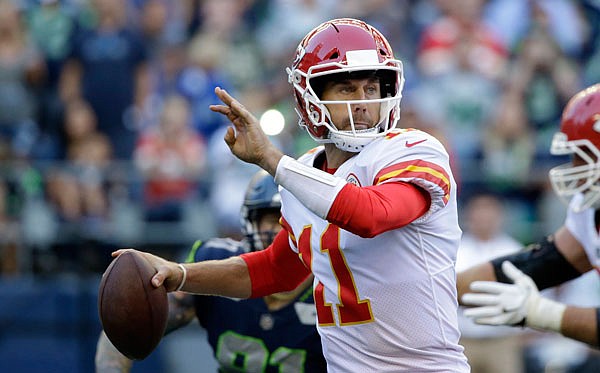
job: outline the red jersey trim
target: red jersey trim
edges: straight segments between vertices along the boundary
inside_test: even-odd
[[[443,190],[444,194],[443,200],[445,204],[449,201],[451,186],[449,175],[444,169],[437,165],[423,160],[411,160],[413,161],[402,162],[385,168],[378,173],[374,179],[373,186],[394,178],[416,178],[425,180],[439,186]]]

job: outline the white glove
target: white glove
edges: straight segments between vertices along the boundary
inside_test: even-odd
[[[541,296],[533,280],[518,269],[510,261],[503,261],[502,269],[506,276],[512,280],[514,284],[509,284],[487,281],[474,281],[469,288],[476,293],[463,294],[462,303],[476,307],[464,310],[464,315],[474,320],[477,324],[492,325],[516,325],[524,323],[524,325],[536,329],[560,332],[562,317],[567,306]]]

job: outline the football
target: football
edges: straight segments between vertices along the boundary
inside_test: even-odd
[[[156,347],[160,341],[165,331],[168,313],[168,302],[166,289],[162,286],[156,289],[151,283],[151,278],[156,272],[149,262],[142,256],[132,251],[126,251],[111,262],[104,273],[99,285],[98,302],[99,317],[104,331],[111,342],[122,354],[133,360],[141,360],[147,357]]]

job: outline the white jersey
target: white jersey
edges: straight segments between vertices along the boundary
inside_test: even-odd
[[[565,226],[583,247],[591,264],[600,272],[600,236],[596,227],[595,218],[595,210],[592,208],[585,209],[580,212],[575,212],[574,206],[579,206],[583,198],[583,194],[577,194],[570,201],[566,219]]]
[[[462,347],[457,343],[460,337],[457,322],[457,301],[455,261],[461,235],[457,219],[456,186],[449,165],[448,154],[437,139],[419,130],[397,130],[384,138],[376,139],[355,156],[340,166],[334,175],[356,185],[364,187],[394,181],[414,183],[429,192],[431,197],[431,208],[425,215],[405,227],[385,232],[373,238],[362,238],[327,222],[314,214],[285,189],[281,191],[283,217],[292,231],[291,245],[310,266],[315,276],[314,290],[318,316],[318,327],[329,372],[468,372],[469,368]],[[320,146],[299,158],[300,162],[312,166],[316,156],[324,150]]]

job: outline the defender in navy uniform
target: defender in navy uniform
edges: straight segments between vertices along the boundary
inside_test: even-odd
[[[291,292],[275,294],[261,298],[241,300],[214,296],[201,296],[182,293],[169,293],[169,318],[166,334],[186,325],[197,317],[201,326],[205,329],[221,372],[326,372],[326,364],[322,354],[320,339],[315,326],[316,314],[312,291],[312,274],[300,286]],[[266,248],[280,229],[280,199],[277,187],[269,173],[260,170],[252,179],[247,189],[241,212],[242,230],[246,238],[240,242],[227,238],[215,238],[204,242],[196,241],[186,261],[191,262],[220,259]],[[97,373],[118,371],[125,372],[130,370],[132,362],[116,350],[105,335],[101,332],[96,353],[96,369]]]

